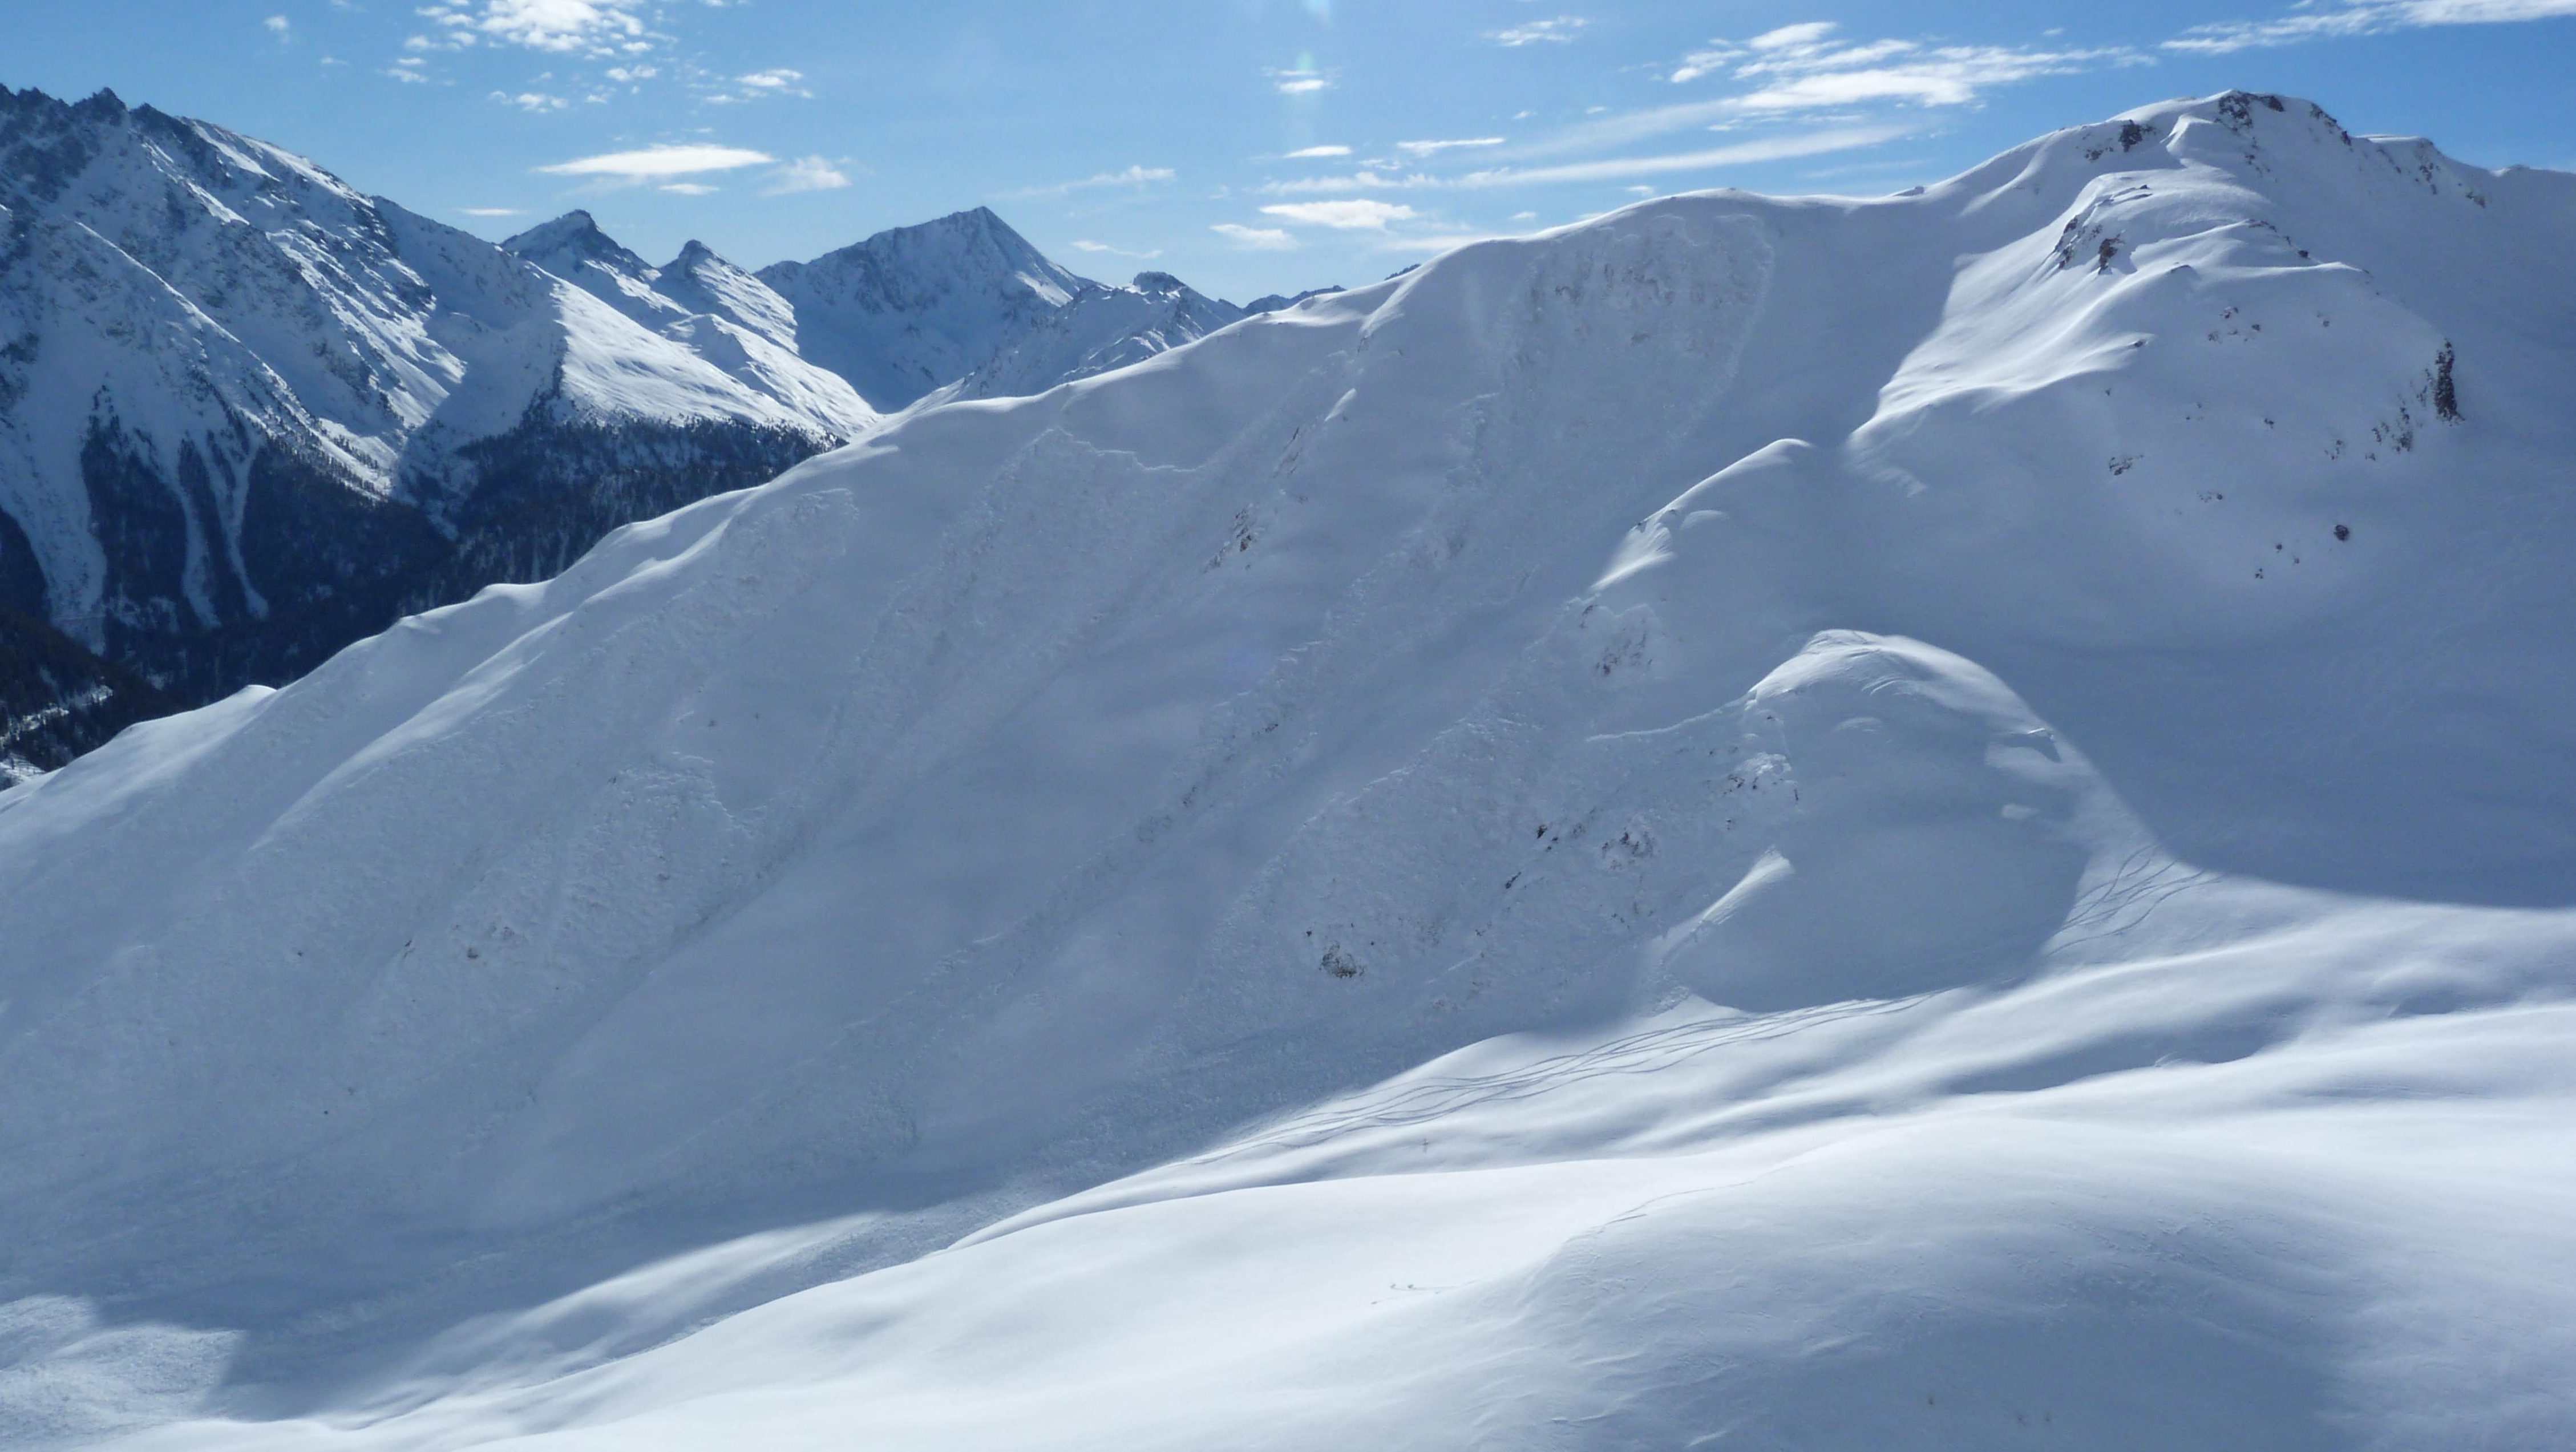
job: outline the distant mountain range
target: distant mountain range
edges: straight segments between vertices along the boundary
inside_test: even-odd
[[[575,211],[497,245],[354,190],[304,158],[214,125],[97,95],[76,103],[0,86],[0,784],[58,764],[142,716],[291,678],[406,611],[557,572],[612,527],[768,478],[925,400],[1032,392],[1148,357],[1258,311],[1205,297],[1165,273],[1107,286],[1062,269],[983,207],[884,233],[814,260],[747,272],[695,241],[655,268]]]

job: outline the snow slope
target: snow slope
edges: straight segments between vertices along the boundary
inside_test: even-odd
[[[2576,960],[2570,474],[2576,451],[2576,177],[2461,167],[2421,142],[2351,137],[2306,103],[2231,93],[2052,135],[1922,194],[1877,200],[1674,197],[1536,238],[1480,244],[1037,397],[933,407],[774,482],[618,531],[561,577],[411,619],[294,684],[154,723],[0,801],[0,1096],[0,1441],[166,1448],[721,1447],[2547,1447],[2576,1438]]]
[[[755,278],[693,240],[669,266],[656,269],[603,234],[587,212],[577,210],[505,241],[502,248],[577,286],[645,328],[731,375],[738,383],[794,412],[817,428],[841,438],[855,438],[876,424],[878,416],[839,375],[806,362],[796,351],[794,315],[784,300]]]

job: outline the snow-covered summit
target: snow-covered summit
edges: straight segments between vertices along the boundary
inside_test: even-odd
[[[891,229],[806,263],[775,263],[757,276],[789,301],[797,314],[801,352],[847,379],[876,407],[892,412],[985,366],[1008,341],[1038,326],[1091,284],[1046,258],[988,208],[980,206],[918,225]]]
[[[878,422],[878,415],[839,374],[806,361],[797,351],[792,309],[763,283],[693,240],[667,268],[655,268],[602,232],[586,211],[576,210],[503,241],[503,249],[586,291],[638,324],[726,372],[744,387],[772,400],[838,437],[855,437]]]
[[[502,248],[570,281],[584,268],[594,265],[619,275],[644,275],[652,272],[643,259],[606,236],[588,211],[577,209],[509,238],[501,244]]]
[[[409,620],[289,687],[148,725],[1,802],[0,1297],[9,1314],[0,1439],[114,1439],[129,1447],[1825,1447],[2565,1446],[2574,1440],[2576,1009],[2576,631],[2562,563],[2576,553],[2576,176],[2462,166],[2419,142],[2353,137],[2301,101],[2230,93],[2059,132],[1914,196],[1662,198],[1541,236],[1481,243],[1034,397],[927,409],[768,484],[619,531],[561,576]]]

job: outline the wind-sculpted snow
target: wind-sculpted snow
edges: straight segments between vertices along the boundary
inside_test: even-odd
[[[147,725],[1,800],[0,1441],[161,1448],[737,1447],[2543,1447],[2576,1438],[2576,1056],[2569,474],[2576,429],[2576,180],[2460,167],[2419,143],[2352,138],[2304,103],[2230,94],[2053,135],[1928,192],[1873,201],[1693,195],[1449,254],[1386,284],[1312,299],[1040,397],[933,406],[773,482],[617,531],[560,576],[410,619],[291,685]]]

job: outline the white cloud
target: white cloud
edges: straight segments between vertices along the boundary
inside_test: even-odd
[[[775,163],[776,158],[760,151],[710,144],[665,145],[636,150],[603,154],[535,168],[544,174],[609,178],[629,182],[654,181]]]
[[[281,41],[288,39],[290,31],[290,25],[287,17],[282,15],[270,15],[261,22],[269,32]]]
[[[1078,191],[1115,186],[1130,186],[1167,183],[1175,180],[1176,174],[1172,168],[1152,167],[1132,164],[1120,171],[1099,173],[1083,179],[1038,187],[1023,188],[1000,194],[1006,197],[1027,198],[1063,196]]]
[[[1824,42],[1839,27],[1836,22],[1820,21],[1797,23],[1779,27],[1756,36],[1746,44],[1752,51],[1770,53],[1808,48]]]
[[[745,99],[781,95],[812,99],[813,93],[799,84],[803,78],[802,73],[792,69],[776,68],[736,77],[736,83],[742,88],[740,94]]]
[[[1364,198],[1268,205],[1261,209],[1264,214],[1300,224],[1343,230],[1384,230],[1390,221],[1410,220],[1418,214],[1409,206]]]
[[[843,188],[851,185],[850,177],[821,155],[810,155],[789,162],[772,175],[770,183],[763,190],[763,195],[774,196]]]
[[[715,193],[719,188],[708,184],[689,182],[674,182],[659,185],[656,189],[663,192],[687,196],[701,196]]]
[[[646,0],[480,0],[441,0],[420,8],[417,12],[466,42],[478,34],[496,42],[546,51],[601,56],[630,54],[650,49],[654,38],[641,15]]]
[[[1282,229],[1270,228],[1257,228],[1234,223],[1220,223],[1212,226],[1211,230],[1226,238],[1241,249],[1259,251],[1277,251],[1294,250],[1298,245],[1294,237]]]
[[[513,94],[496,91],[491,93],[491,100],[517,106],[524,110],[534,113],[565,109],[568,103],[565,99],[548,94],[533,92]]]
[[[496,207],[468,207],[459,209],[462,215],[480,218],[499,218],[525,215],[525,209]]]
[[[1137,260],[1152,260],[1164,254],[1160,248],[1141,252],[1122,249],[1092,240],[1076,239],[1069,244],[1078,251],[1090,254],[1113,256]]]
[[[621,84],[631,84],[656,77],[659,73],[658,67],[650,65],[610,67],[603,73],[608,80]]]
[[[1741,42],[1721,41],[1686,56],[1669,78],[1680,84],[1722,72],[1751,88],[1714,105],[1725,112],[1766,113],[1837,108],[1872,102],[1895,102],[1926,106],[1959,106],[1974,103],[1984,91],[2041,76],[2071,74],[2104,66],[2152,63],[2150,58],[2125,47],[2046,49],[2015,46],[1933,46],[1897,38],[1862,42],[1842,39],[1834,22],[1806,22],[1774,29]]]
[[[1572,16],[1559,16],[1552,19],[1530,22],[1500,30],[1485,32],[1485,38],[1505,47],[1518,47],[1540,42],[1569,43],[1590,23],[1588,19]]]
[[[1402,141],[1396,143],[1397,148],[1411,156],[1419,158],[1454,149],[1500,146],[1506,141],[1502,136],[1465,139]]]
[[[1352,153],[1352,148],[1345,145],[1326,144],[1311,146],[1287,153],[1285,159],[1309,159],[1347,157]]]
[[[425,63],[415,57],[398,60],[384,74],[404,83],[427,83],[427,77],[420,69]]]
[[[2346,36],[2450,25],[2512,23],[2576,15],[2576,0],[2344,0],[2339,7],[2305,4],[2296,13],[2269,20],[2223,22],[2192,27],[2161,47],[2173,51],[2216,54]]]
[[[1264,73],[1272,80],[1276,91],[1286,95],[1301,95],[1317,93],[1331,88],[1333,83],[1327,75],[1309,66],[1302,66],[1283,70],[1271,70]]]

